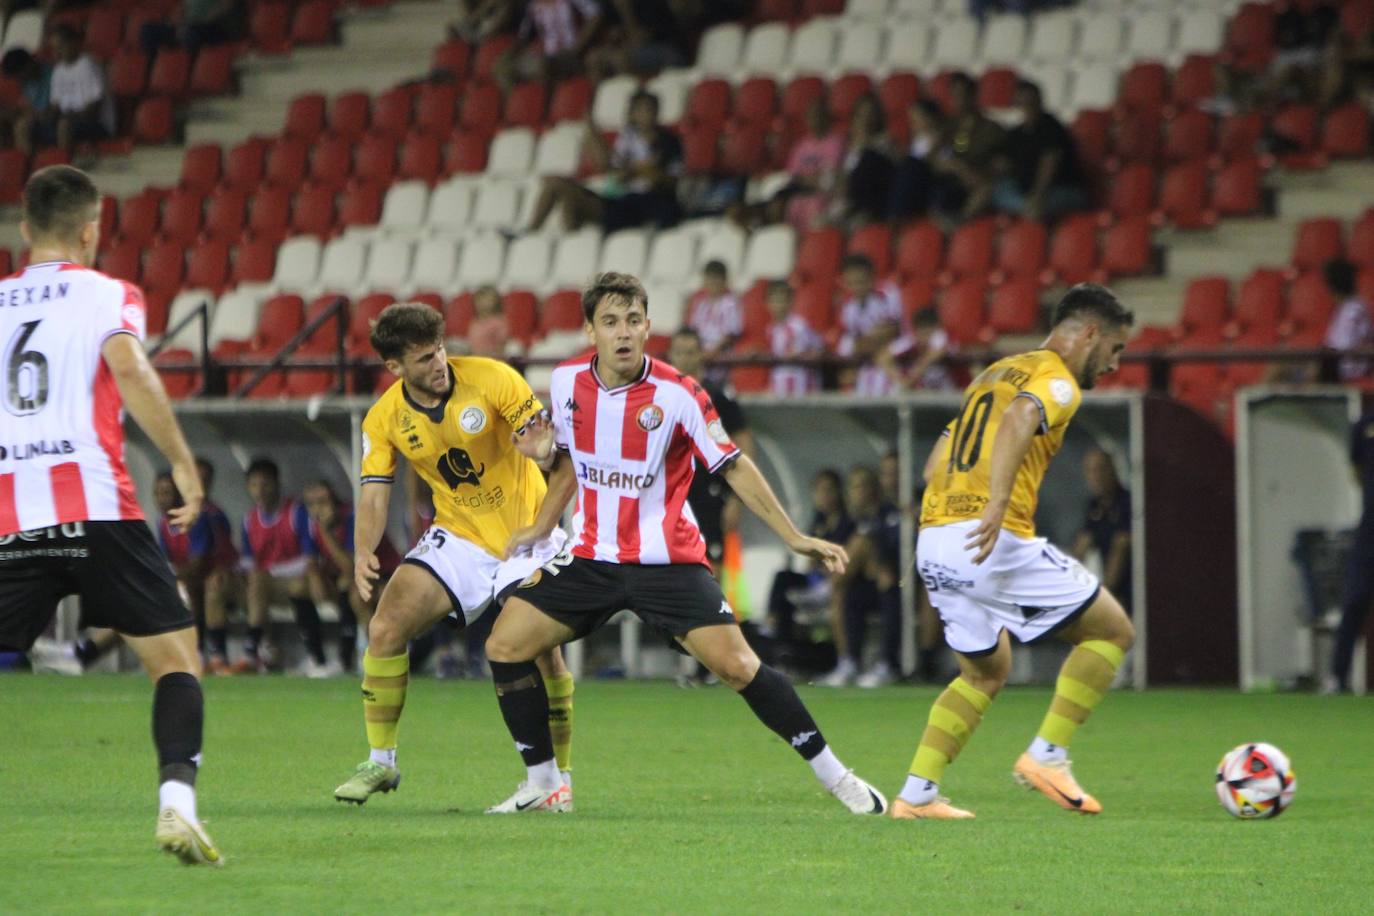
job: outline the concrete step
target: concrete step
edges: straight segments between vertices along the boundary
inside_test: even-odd
[[[1169,276],[1159,277],[1127,278],[1116,281],[1111,285],[1123,303],[1135,313],[1137,327],[1145,325],[1166,325],[1175,323],[1181,310],[1187,281]]]
[[[1197,232],[1171,232],[1163,240],[1166,250],[1166,273],[1172,279],[1189,279],[1204,275],[1245,276],[1257,267],[1287,262],[1294,229],[1289,219],[1252,219],[1226,220],[1214,229]]]

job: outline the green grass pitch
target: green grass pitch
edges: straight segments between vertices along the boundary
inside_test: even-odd
[[[576,693],[574,762],[577,812],[568,815],[487,817],[482,808],[507,796],[523,773],[486,683],[413,682],[401,731],[402,788],[361,808],[335,803],[330,792],[366,753],[356,684],[350,680],[224,679],[208,681],[205,761],[199,780],[201,813],[229,860],[224,870],[186,869],[154,850],[155,767],[149,734],[150,686],[136,676],[42,677],[0,677],[0,912],[391,913],[473,912],[796,913],[902,912],[1151,913],[1176,912],[1368,912],[1374,763],[1374,704],[1364,699],[1168,690],[1111,695],[1075,742],[1076,774],[1106,807],[1097,819],[1074,815],[1014,786],[1008,771],[1045,711],[1048,690],[1011,689],[999,697],[944,789],[979,818],[965,823],[900,822],[852,816],[818,787],[806,766],[723,687],[685,692],[660,683],[583,682]],[[934,690],[833,691],[804,688],[803,695],[841,758],[891,795],[900,786]],[[1225,750],[1245,740],[1269,740],[1291,754],[1299,782],[1295,805],[1274,821],[1238,822],[1221,811],[1212,788],[1214,767]]]

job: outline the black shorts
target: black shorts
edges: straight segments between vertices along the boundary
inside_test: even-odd
[[[601,562],[561,554],[522,583],[509,597],[524,599],[544,613],[571,628],[578,639],[592,633],[619,611],[629,609],[647,624],[678,638],[699,627],[736,623],[734,614],[718,583],[703,564],[642,565]]]
[[[80,596],[82,627],[108,627],[129,636],[149,636],[193,626],[193,616],[180,598],[173,573],[145,523],[139,521],[89,521],[62,525],[0,537],[0,649],[26,651],[49,624],[62,597]]]

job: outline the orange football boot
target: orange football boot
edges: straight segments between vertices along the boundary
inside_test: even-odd
[[[1066,810],[1087,814],[1096,814],[1102,811],[1101,803],[1083,790],[1072,775],[1070,761],[1048,764],[1037,761],[1027,752],[1023,752],[1014,766],[1013,775],[1016,782],[1025,788],[1038,791]]]
[[[893,819],[972,819],[976,816],[969,811],[952,806],[947,798],[938,795],[934,800],[924,805],[915,806],[898,797],[893,799],[889,813]]]

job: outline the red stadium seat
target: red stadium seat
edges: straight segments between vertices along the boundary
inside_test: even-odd
[[[1190,281],[1185,290],[1183,309],[1175,333],[1176,338],[1218,337],[1226,326],[1230,311],[1230,282],[1224,277],[1199,277]]]
[[[143,99],[135,109],[132,127],[132,135],[135,142],[146,144],[161,144],[174,142],[174,115],[172,101],[166,97]]]
[[[143,244],[132,241],[120,240],[98,258],[98,268],[103,272],[113,277],[135,283],[140,280]]]
[[[1289,140],[1296,145],[1301,153],[1306,153],[1316,149],[1318,138],[1318,122],[1319,114],[1317,108],[1311,105],[1290,105],[1279,110],[1274,116],[1270,124],[1271,131]]]
[[[1022,278],[1009,281],[996,288],[991,295],[988,313],[988,324],[997,334],[1029,334],[1037,330],[1040,324],[1041,312],[1038,283],[1034,279]]]
[[[1073,121],[1070,129],[1081,161],[1085,163],[1100,163],[1108,158],[1111,141],[1111,118],[1107,112],[1098,110],[1086,110],[1079,113]]]
[[[719,157],[720,137],[717,131],[709,127],[699,127],[692,125],[683,130],[683,170],[690,175],[711,175],[716,171]]]
[[[291,43],[298,45],[312,45],[330,43],[334,38],[333,5],[327,0],[307,0],[295,8],[289,36]]]
[[[235,88],[234,62],[235,48],[228,44],[203,46],[198,52],[191,70],[188,89],[192,96],[203,96],[226,95],[232,93]]]
[[[904,315],[910,320],[917,312],[931,308],[935,302],[936,286],[933,280],[927,277],[916,277],[900,287]]]
[[[759,0],[754,6],[754,10],[751,22],[759,23],[766,22],[796,22],[800,16],[800,0]]]
[[[1141,216],[1124,219],[1109,229],[1103,239],[1101,264],[1095,276],[1103,280],[1116,276],[1140,275],[1147,272],[1152,266],[1151,227],[1148,217]]]
[[[426,133],[412,132],[406,138],[400,150],[397,178],[402,179],[417,179],[431,184],[435,182],[439,175],[442,163],[442,146],[439,138]]]
[[[1256,2],[1247,2],[1228,21],[1223,48],[1224,54],[1231,66],[1249,73],[1256,73],[1267,67],[1273,56],[1275,38],[1274,34],[1275,10],[1272,6]]]
[[[904,285],[915,278],[934,278],[938,273],[944,258],[944,235],[935,223],[923,220],[910,226],[903,231],[897,242],[895,268],[899,283]]]
[[[1170,167],[1165,173],[1161,185],[1159,207],[1154,218],[1157,225],[1167,222],[1180,229],[1195,229],[1213,226],[1216,222],[1216,213],[1207,207],[1207,189],[1209,174],[1207,167],[1203,161],[1191,161]]]
[[[1346,257],[1360,267],[1374,267],[1374,208],[1370,208],[1352,224],[1350,233],[1346,246]]]
[[[218,239],[233,243],[239,239],[244,229],[247,211],[247,197],[243,191],[230,188],[223,188],[211,196],[207,206],[202,230],[207,239]]]
[[[351,138],[333,134],[326,134],[316,139],[310,149],[309,158],[309,178],[314,183],[338,189],[344,186],[352,175],[353,142]]]
[[[290,231],[292,235],[307,234],[327,239],[332,233],[335,221],[335,190],[329,186],[307,185],[294,195]]]
[[[741,125],[735,124],[728,127],[722,140],[719,161],[720,170],[729,175],[749,176],[764,171],[766,163],[766,145],[767,131],[763,125]]]
[[[389,184],[394,178],[396,169],[397,147],[395,139],[387,135],[370,133],[362,138],[357,148],[354,173],[369,180]]]
[[[1121,78],[1117,99],[1118,107],[1158,118],[1162,112],[1168,93],[1168,75],[1163,64],[1155,61],[1147,61],[1134,64]]]
[[[134,49],[122,49],[116,55],[109,65],[109,91],[117,99],[133,99],[145,95],[148,82],[148,61],[145,55]]]
[[[1037,279],[1046,264],[1047,231],[1041,222],[1026,220],[1018,220],[1005,229],[998,240],[997,248],[996,269],[993,276],[993,283],[999,283],[1008,278],[1016,280]]]
[[[910,106],[920,97],[921,88],[919,78],[915,73],[905,72],[894,72],[882,80],[877,89],[877,93],[889,124],[908,119]]]
[[[734,117],[738,120],[751,123],[769,124],[778,112],[778,86],[773,78],[765,76],[756,76],[748,79],[740,85],[735,95],[734,106]]]
[[[939,307],[940,323],[954,344],[969,344],[986,341],[983,331],[987,323],[986,304],[987,284],[981,277],[969,277],[954,284],[944,291]]]
[[[1368,111],[1358,103],[1351,102],[1334,109],[1327,114],[1322,124],[1320,147],[1321,151],[1332,158],[1356,158],[1364,156],[1370,151],[1370,116]]]
[[[324,131],[326,118],[326,104],[324,96],[319,93],[309,93],[293,98],[290,102],[282,133],[286,136],[311,142]]]
[[[1161,122],[1158,112],[1152,113],[1133,109],[1127,111],[1116,124],[1113,148],[1115,157],[1122,162],[1144,162],[1155,164],[1160,160],[1162,147]]]
[[[370,129],[374,132],[383,133],[398,139],[409,131],[411,124],[413,101],[411,92],[404,88],[394,88],[379,94],[372,104],[370,119]]]
[[[843,234],[835,227],[824,227],[809,230],[800,240],[796,254],[795,265],[791,279],[792,285],[797,288],[817,281],[833,282],[839,270],[844,248]]]
[[[1152,166],[1146,163],[1128,163],[1115,176],[1108,195],[1108,209],[1110,216],[1119,219],[1127,219],[1146,216],[1151,213],[1154,207],[1156,172]]]
[[[731,116],[731,85],[723,79],[709,78],[696,83],[688,94],[684,115],[684,119],[692,124],[694,128],[720,129]]]
[[[384,185],[374,181],[354,181],[344,192],[338,208],[338,224],[341,229],[353,226],[375,225],[380,220]]]
[[[494,132],[501,118],[502,102],[500,90],[493,84],[469,84],[463,95],[459,119],[459,124],[463,129],[480,131],[489,135]]]
[[[215,295],[219,295],[228,283],[230,262],[230,248],[228,242],[221,240],[205,240],[190,249],[184,285],[188,288],[203,288],[211,290]]]
[[[38,149],[29,165],[30,172],[34,172],[52,165],[65,165],[71,163],[71,156],[67,151],[57,148]]]
[[[1335,298],[1329,289],[1321,272],[1312,272],[1299,277],[1289,288],[1287,312],[1280,326],[1281,335],[1288,337],[1315,335],[1318,342],[1322,340],[1337,305]]]
[[[981,218],[962,225],[950,237],[944,272],[941,276],[941,285],[947,285],[966,278],[986,275],[991,268],[996,224],[992,218]]]
[[[305,179],[309,147],[305,142],[289,138],[281,138],[273,144],[266,158],[265,179],[267,183],[290,189],[298,187]]]
[[[190,58],[188,53],[181,48],[163,47],[154,59],[148,82],[147,92],[156,95],[163,95],[179,99],[186,94],[190,72]]]
[[[868,257],[873,265],[875,277],[885,278],[892,270],[892,230],[885,224],[875,223],[856,230],[848,239],[847,254],[860,254]]]
[[[1264,130],[1264,121],[1261,114],[1252,113],[1231,115],[1223,119],[1218,128],[1216,147],[1218,156],[1225,161],[1254,158],[1258,153],[1258,146]]]
[[[445,84],[427,84],[422,88],[415,101],[414,122],[415,129],[424,131],[439,137],[446,137],[450,132],[455,122],[458,93],[456,86]]]
[[[353,304],[347,338],[347,351],[352,356],[368,355],[372,353],[370,342],[371,325],[387,307],[395,302],[396,298],[389,293],[374,293],[364,297]]]
[[[522,83],[512,88],[506,99],[504,113],[505,126],[522,126],[537,130],[543,125],[547,100],[547,92],[542,82],[532,81]]]
[[[14,149],[0,149],[0,203],[18,203],[21,198],[25,180],[28,173],[26,155]]]
[[[502,311],[505,316],[510,337],[520,341],[527,346],[535,338],[538,326],[538,309],[537,300],[533,293],[525,290],[513,290],[502,297]]]
[[[169,195],[164,204],[160,226],[161,236],[164,240],[173,240],[184,246],[192,245],[200,233],[204,207],[204,195],[196,190],[177,188]]]
[[[147,251],[141,281],[148,291],[160,294],[173,293],[181,287],[185,274],[185,246],[177,241],[160,242]]]
[[[288,187],[266,184],[259,187],[252,199],[248,213],[247,229],[254,238],[272,239],[279,242],[285,237],[290,219],[290,199],[291,191]]]
[[[120,242],[131,242],[141,246],[150,243],[156,233],[160,220],[161,200],[157,194],[145,191],[123,201],[119,208],[116,235]]]
[[[494,69],[497,62],[506,51],[514,44],[515,38],[514,34],[499,34],[485,40],[477,49],[472,65],[472,76],[479,81],[491,81],[494,77]]]
[[[367,93],[359,91],[344,92],[335,97],[329,108],[328,125],[331,132],[348,137],[358,137],[367,131],[369,125],[371,102]]]
[[[847,73],[831,83],[828,96],[828,105],[833,117],[839,122],[847,123],[854,107],[859,98],[874,91],[872,81],[868,75],[859,73]]]
[[[258,325],[250,341],[249,351],[271,357],[295,336],[304,325],[304,302],[300,296],[293,294],[280,294],[268,299],[263,305],[259,315]]]
[[[445,336],[452,338],[461,338],[466,336],[469,326],[475,315],[474,298],[471,292],[464,291],[452,299],[444,310],[445,318]]]
[[[979,105],[988,108],[1008,108],[1013,105],[1017,75],[1014,69],[1003,67],[986,70],[979,80],[977,94]]]
[[[1237,216],[1250,215],[1260,212],[1263,204],[1261,180],[1262,170],[1257,159],[1233,161],[1216,173],[1213,182],[1212,206],[1221,216]]]
[[[575,331],[582,328],[584,321],[580,292],[576,290],[566,289],[557,291],[545,299],[540,314],[539,326],[541,335],[557,331]]]
[[[85,24],[83,43],[84,50],[96,58],[103,61],[109,60],[120,47],[122,40],[125,10],[113,6],[97,5],[90,12]]]
[[[255,189],[262,180],[265,167],[266,154],[271,145],[270,141],[260,138],[250,138],[231,149],[226,160],[223,181],[227,186],[247,192]]]
[[[458,131],[451,136],[445,146],[443,172],[444,176],[478,173],[485,170],[490,137],[483,132]]]
[[[781,115],[788,120],[801,122],[810,104],[817,99],[824,99],[826,92],[825,83],[818,77],[809,75],[796,77],[788,83],[783,91],[781,102]]]
[[[1179,109],[1189,107],[1215,95],[1215,62],[1209,55],[1195,55],[1188,56],[1175,72],[1171,93],[1172,104]]]
[[[1374,0],[1346,0],[1340,11],[1340,24],[1342,28],[1349,37],[1358,41],[1365,39],[1374,29]]]
[[[590,108],[592,96],[591,84],[586,77],[578,76],[563,80],[556,86],[549,105],[548,122],[554,124],[566,121],[574,121],[583,119]]]
[[[1343,228],[1341,222],[1333,218],[1316,218],[1302,221],[1298,226],[1291,259],[1291,278],[1311,270],[1319,270],[1328,261],[1343,256]]]
[[[249,22],[249,29],[252,42],[258,52],[271,55],[282,54],[289,52],[291,45],[288,35],[290,26],[290,5],[282,0],[268,0],[253,4]]]
[[[256,239],[239,244],[234,250],[231,278],[234,284],[243,283],[265,283],[270,282],[274,273],[277,241],[269,239]]]
[[[819,16],[835,16],[843,13],[846,5],[845,0],[802,0],[800,7],[800,18],[807,19]]]
[[[814,330],[823,336],[834,329],[836,324],[834,286],[833,282],[821,279],[810,283],[796,290],[794,301],[794,310],[806,320]]]
[[[198,144],[187,149],[183,161],[179,184],[183,187],[197,190],[203,194],[208,193],[218,184],[221,175],[223,155],[220,147],[215,144]]]
[[[1235,337],[1247,335],[1260,331],[1277,336],[1284,296],[1284,276],[1279,270],[1259,268],[1242,282],[1237,292],[1232,326],[1226,329],[1228,336]]]
[[[1067,217],[1057,226],[1050,244],[1047,269],[1042,276],[1042,283],[1049,285],[1057,282],[1071,285],[1091,280],[1098,263],[1096,219],[1090,215],[1079,214]]]
[[[461,80],[467,73],[470,61],[471,54],[469,45],[461,39],[451,39],[439,45],[434,49],[431,60],[431,67],[435,70],[443,70],[453,74],[456,79]]]
[[[1175,163],[1194,160],[1205,160],[1212,154],[1212,138],[1213,124],[1210,116],[1196,109],[1189,109],[1182,112],[1168,124],[1164,152],[1165,161]]]

